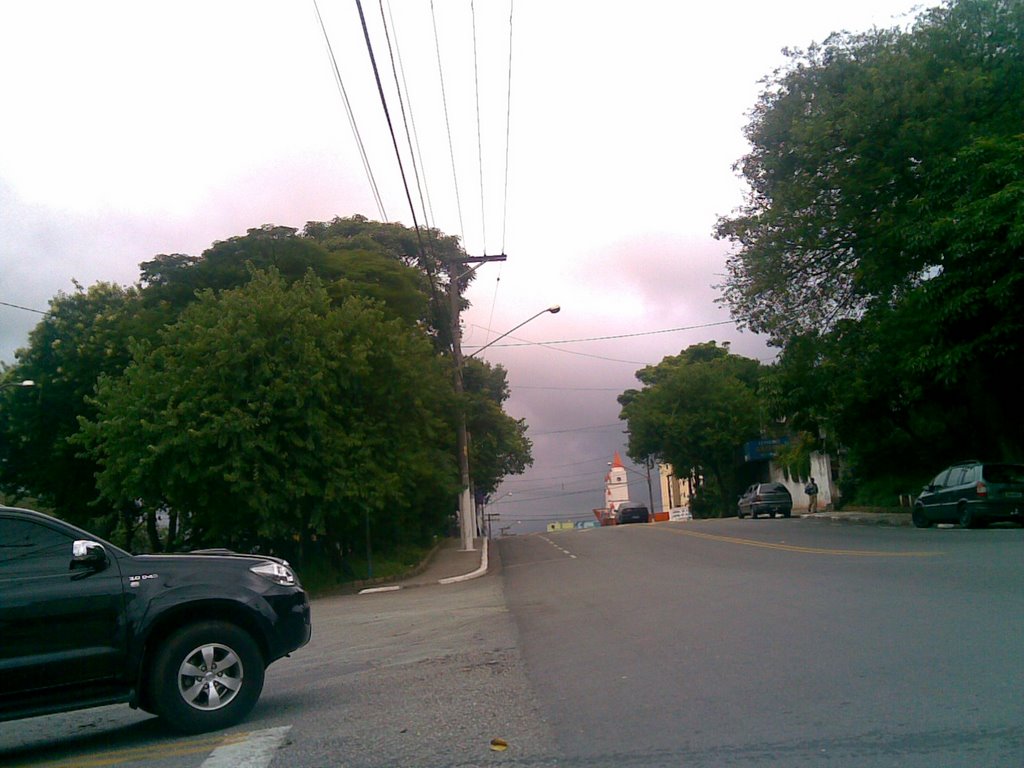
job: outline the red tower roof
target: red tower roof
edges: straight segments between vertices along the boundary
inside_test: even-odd
[[[624,468],[619,452],[615,451],[612,464],[613,468],[617,467],[618,468]]]

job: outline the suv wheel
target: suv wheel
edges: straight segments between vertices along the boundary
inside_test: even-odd
[[[923,507],[921,505],[917,505],[913,508],[912,515],[912,521],[914,526],[918,528],[926,528],[931,527],[932,522],[925,514]]]
[[[976,527],[976,521],[970,507],[965,503],[961,502],[958,508],[958,522],[962,528],[971,528]]]
[[[191,733],[220,729],[236,723],[246,716],[257,702],[263,686],[265,665],[257,645],[248,633],[233,624],[215,621],[206,621],[182,628],[170,635],[157,651],[151,673],[151,698],[155,712],[176,729]]]

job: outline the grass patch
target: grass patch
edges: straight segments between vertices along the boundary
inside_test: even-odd
[[[369,581],[385,581],[396,580],[410,574],[419,567],[433,550],[435,545],[419,546],[406,545],[389,552],[372,553],[372,569],[368,564],[365,555],[348,557],[340,568],[323,558],[316,558],[305,564],[299,569],[299,576],[303,586],[310,595],[315,596]]]
[[[906,504],[907,497],[914,498],[919,494],[924,481],[918,476],[897,476],[878,478],[862,482],[858,485],[852,498],[847,502],[846,506],[876,508],[880,511],[900,511],[901,507],[900,499],[902,495]],[[903,505],[902,510],[906,511],[910,508]]]

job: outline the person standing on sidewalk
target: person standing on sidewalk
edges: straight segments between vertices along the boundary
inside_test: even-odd
[[[808,512],[811,514],[816,513],[817,509],[817,495],[819,490],[814,478],[812,476],[809,481],[805,486],[805,492],[808,497]]]

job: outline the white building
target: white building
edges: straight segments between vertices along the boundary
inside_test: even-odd
[[[625,502],[629,500],[629,494],[627,472],[622,462],[620,454],[616,450],[608,473],[605,479],[605,508],[613,512]]]

